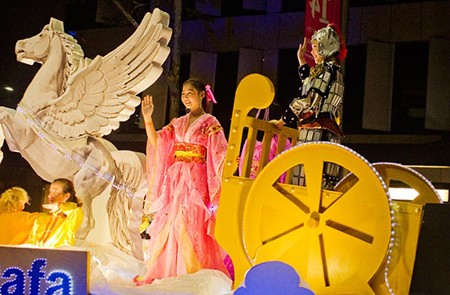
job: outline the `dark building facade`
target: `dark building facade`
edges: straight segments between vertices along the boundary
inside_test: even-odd
[[[346,137],[343,143],[367,158],[369,162],[395,162],[413,167],[433,182],[438,188],[449,188],[450,184],[450,85],[450,38],[450,1],[353,1],[341,0],[343,20],[343,31],[347,40],[348,56],[344,65],[346,84],[343,112],[343,127]],[[183,8],[180,45],[180,81],[190,76],[199,76],[211,84],[219,102],[213,111],[228,132],[235,91],[240,79],[251,73],[260,73],[271,79],[275,86],[276,101],[284,108],[297,93],[299,84],[296,55],[298,44],[303,40],[306,1],[258,0],[226,1],[183,1]],[[125,12],[138,21],[146,11],[151,11],[156,5],[171,14],[171,26],[174,26],[173,3],[169,1],[120,1],[121,7],[108,0],[86,1],[2,1],[0,69],[1,86],[1,105],[14,108],[37,70],[37,65],[31,67],[17,62],[14,55],[14,45],[17,40],[35,35],[53,17],[64,21],[65,29],[75,36],[87,56],[104,55],[116,47],[135,30],[123,13]],[[40,197],[44,183],[18,154],[10,152],[7,146],[2,147],[5,155],[0,167],[0,190],[16,185],[27,187],[31,194]],[[145,132],[140,125],[139,108],[136,113],[107,138],[120,149],[145,150]],[[161,127],[170,120],[167,79],[164,75],[147,92],[151,92],[158,103],[158,123]],[[4,86],[14,87],[14,93],[4,90]],[[165,62],[168,70],[171,61]]]

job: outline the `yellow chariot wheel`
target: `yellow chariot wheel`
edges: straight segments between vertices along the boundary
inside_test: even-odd
[[[355,152],[339,144],[328,142],[311,142],[296,146],[282,153],[266,166],[256,178],[249,192],[244,208],[242,238],[249,261],[254,265],[267,261],[278,260],[290,264],[317,294],[374,294],[368,283],[378,271],[389,254],[392,241],[393,210],[386,186],[377,172],[368,161]],[[343,191],[331,191],[322,189],[323,166],[332,163],[351,172],[358,179]],[[306,180],[305,187],[278,183],[280,175],[298,165],[303,165]]]

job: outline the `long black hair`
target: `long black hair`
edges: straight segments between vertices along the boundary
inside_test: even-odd
[[[199,93],[203,91],[205,94],[204,100],[203,98],[202,100],[202,107],[205,112],[208,112],[207,91],[206,93],[206,83],[200,79],[195,77],[192,77],[184,81],[182,85],[188,84],[192,86],[193,88],[199,92]]]

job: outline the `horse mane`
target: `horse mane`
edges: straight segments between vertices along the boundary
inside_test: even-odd
[[[64,51],[66,55],[66,65],[64,68],[64,79],[62,87],[63,93],[67,87],[67,82],[70,76],[79,70],[80,66],[85,67],[86,65],[84,57],[84,52],[82,48],[74,37],[64,32],[63,25],[61,21],[52,18],[50,22],[49,27],[62,42]]]
[[[69,74],[70,75],[71,75],[76,72],[79,68],[82,63],[80,62],[84,60],[84,52],[81,47],[77,42],[78,41],[71,36],[71,35],[65,33],[61,33],[63,34],[60,34],[60,38],[64,39],[64,46],[67,57],[68,69],[70,69]]]

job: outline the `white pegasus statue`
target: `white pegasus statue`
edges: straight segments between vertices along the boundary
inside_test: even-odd
[[[43,64],[27,88],[16,110],[0,106],[0,123],[4,138],[0,138],[2,144],[5,139],[10,150],[21,154],[40,177],[50,182],[56,178],[63,177],[73,180],[77,194],[83,201],[84,220],[77,237],[84,240],[94,225],[91,206],[94,198],[111,186],[111,191],[107,204],[110,232],[113,243],[121,250],[140,259],[143,259],[142,244],[138,229],[141,219],[143,199],[148,190],[146,178],[145,155],[131,151],[120,151],[102,137],[119,127],[120,123],[129,119],[140,102],[138,94],[154,83],[160,76],[163,70],[162,65],[170,53],[168,45],[172,34],[169,24],[169,15],[157,8],[151,13],[147,13],[138,28],[123,44],[105,56],[97,56],[93,60],[85,58],[81,47],[73,37],[65,33],[62,22],[52,18],[39,34],[27,39],[19,40],[16,45],[17,60],[29,64],[36,62]]]

